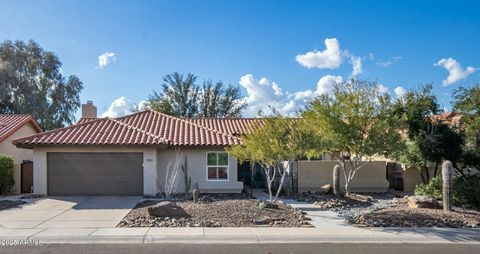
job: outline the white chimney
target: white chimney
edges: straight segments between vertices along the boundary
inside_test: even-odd
[[[97,110],[96,106],[93,105],[93,101],[89,100],[88,100],[86,104],[82,104],[82,118],[97,118]]]

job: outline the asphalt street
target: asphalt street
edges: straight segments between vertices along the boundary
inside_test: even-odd
[[[272,244],[46,244],[42,246],[30,246],[0,247],[0,253],[58,253],[79,254],[96,253],[137,254],[146,253],[150,254],[155,253],[167,253],[171,254],[178,253],[211,254],[222,253],[237,253],[241,254],[260,253],[264,254],[301,253],[358,254],[364,253],[373,254],[395,254],[406,253],[411,254],[422,253],[449,254],[453,253],[458,254],[469,254],[480,253],[480,244],[434,244],[390,243],[300,243],[278,244]]]

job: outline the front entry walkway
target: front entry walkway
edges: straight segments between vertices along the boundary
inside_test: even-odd
[[[347,224],[344,219],[338,216],[338,214],[332,211],[326,211],[321,209],[313,204],[305,202],[299,202],[292,199],[283,199],[279,198],[279,201],[285,204],[296,208],[306,213],[305,216],[311,219],[310,223],[315,227],[320,228],[351,228],[352,226]],[[256,199],[263,200],[269,200],[269,195],[262,189],[254,189],[252,194]]]
[[[46,228],[88,228],[115,227],[120,221],[137,203],[143,197],[137,196],[65,196],[59,197],[51,196],[47,198],[33,199],[17,208],[0,211],[0,227],[5,228],[45,229]]]

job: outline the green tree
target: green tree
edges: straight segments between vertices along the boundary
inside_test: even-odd
[[[464,150],[459,160],[460,161],[452,161],[454,167],[458,170],[461,175],[465,178],[465,171],[472,169],[480,169],[480,85],[478,83],[470,87],[461,87],[454,91],[453,96],[454,99],[453,104],[453,111],[462,115],[462,121],[464,121],[465,131],[465,141]]]
[[[436,177],[440,166],[443,160],[450,160],[458,172],[463,175],[463,171],[459,167],[462,157],[464,140],[464,136],[459,129],[452,127],[437,119],[436,115],[442,113],[439,108],[435,94],[434,96],[432,85],[428,84],[409,91],[402,97],[397,100],[394,105],[394,112],[397,118],[401,120],[402,126],[407,132],[406,139],[407,149],[399,150],[393,157],[408,167],[415,167],[421,172],[421,176],[424,183],[428,183],[432,177]],[[433,167],[434,169],[433,175],[431,175],[429,169]]]
[[[441,112],[436,97],[433,92],[433,88],[431,84],[427,84],[419,87],[418,89],[408,91],[405,95],[400,98],[398,98],[394,104],[394,114],[401,119],[402,127],[406,129],[409,138],[413,139],[421,132],[430,127],[429,117],[439,114]]]
[[[176,72],[167,75],[163,78],[162,91],[156,91],[151,95],[149,97],[147,101],[147,105],[150,109],[167,114],[175,116],[192,117],[197,115],[198,109],[199,88],[196,82],[197,77],[189,72],[186,76],[177,72]]]
[[[241,99],[241,93],[239,87],[234,87],[230,85],[226,87],[221,81],[214,83],[209,80],[205,81],[203,86],[197,85],[197,77],[190,73],[186,75],[176,72],[163,77],[162,91],[156,91],[147,99],[147,107],[153,110],[175,116],[188,117],[240,117],[242,110],[247,106]]]
[[[461,87],[454,91],[453,96],[454,99],[453,104],[453,111],[463,115],[462,119],[465,123],[466,127],[467,141],[468,146],[473,149],[480,150],[480,84],[477,84],[471,87]]]
[[[223,82],[219,81],[214,84],[211,80],[209,80],[204,82],[200,97],[199,106],[199,116],[204,117],[240,117],[243,110],[246,108],[246,104],[240,100],[242,99],[240,88],[236,87],[230,85],[225,88]]]
[[[250,162],[251,164],[258,163],[261,167],[266,175],[270,201],[275,203],[283,187],[287,171],[291,166],[294,160],[300,157],[304,154],[306,145],[306,137],[301,128],[297,128],[300,120],[296,119],[287,118],[276,113],[276,116],[264,118],[260,125],[255,127],[253,132],[245,135],[242,139],[242,145],[237,145],[230,148],[228,152],[240,162]],[[277,175],[281,177],[274,197],[272,191],[274,182]]]
[[[381,92],[377,82],[361,80],[350,80],[352,81],[334,84],[334,96],[326,94],[320,96],[311,102],[303,114],[306,124],[304,128],[309,129],[315,136],[309,154],[326,152],[331,154],[339,163],[344,173],[346,194],[350,194],[350,184],[359,170],[367,165],[375,155],[385,156],[402,146],[401,138],[398,128],[398,120],[391,115],[393,108],[389,95]]]
[[[46,130],[62,127],[66,124],[72,124],[75,119],[75,113],[80,106],[79,94],[83,87],[81,81],[74,75],[65,77],[61,68],[62,64],[56,55],[52,52],[45,50],[32,40],[27,43],[20,41],[11,42],[7,40],[0,44],[0,113],[7,114],[31,114],[45,131]]]

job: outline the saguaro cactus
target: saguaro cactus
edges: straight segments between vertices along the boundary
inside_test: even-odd
[[[188,168],[187,161],[187,157],[185,154],[185,161],[184,165],[181,166],[184,176],[184,184],[185,188],[184,192],[185,196],[187,196],[190,190],[191,184],[191,179],[188,175]]]
[[[340,193],[340,171],[341,169],[339,165],[335,165],[333,169],[333,191],[334,195],[339,195]]]
[[[445,161],[442,166],[443,189],[443,210],[446,211],[450,211],[452,207],[453,200],[452,197],[453,187],[452,180],[453,170],[452,163],[449,161]]]

